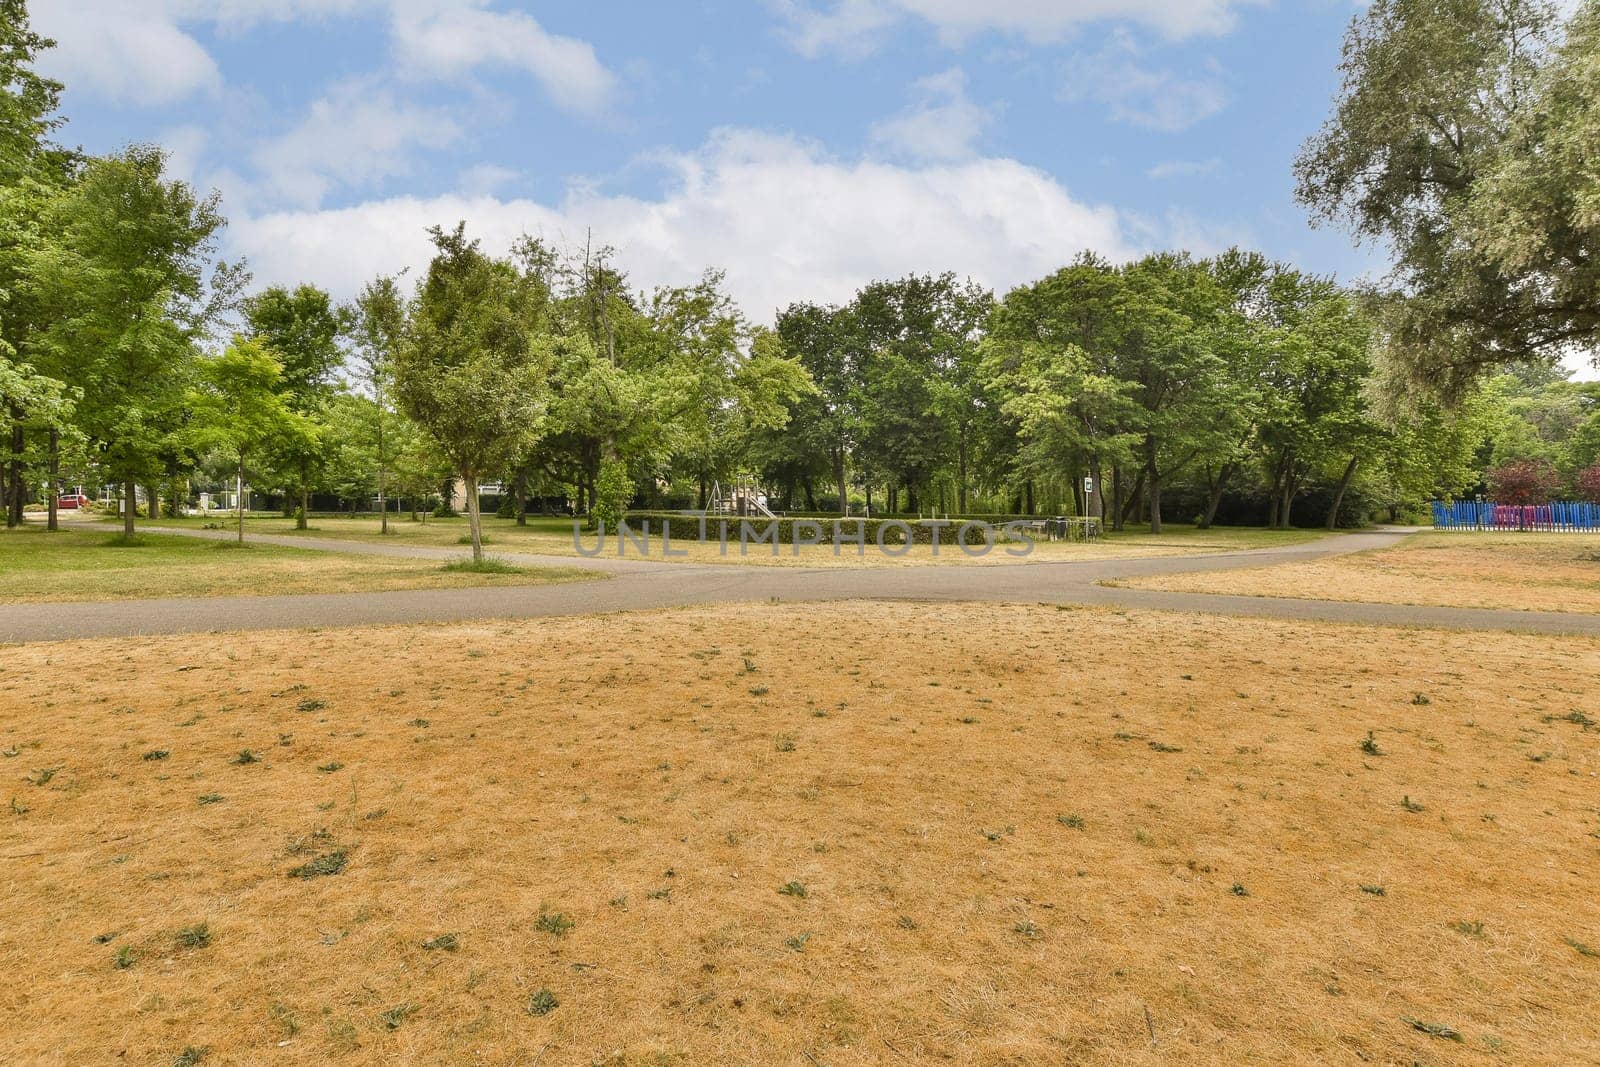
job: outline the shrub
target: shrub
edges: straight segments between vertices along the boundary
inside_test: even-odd
[[[1489,472],[1486,479],[1495,503],[1522,506],[1548,503],[1557,495],[1561,484],[1560,475],[1549,462],[1538,459],[1524,459],[1510,462]]]
[[[1593,503],[1600,504],[1600,461],[1579,472],[1575,480],[1575,487],[1577,494],[1581,499]]]

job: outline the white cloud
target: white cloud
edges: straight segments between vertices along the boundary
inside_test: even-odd
[[[796,300],[842,301],[872,278],[954,269],[1001,288],[1043,275],[1086,248],[1117,258],[1134,253],[1116,210],[1079,203],[1050,175],[1009,159],[979,159],[914,168],[869,161],[841,161],[794,139],[736,130],[717,133],[701,150],[665,157],[674,179],[659,196],[647,198],[604,193],[591,185],[575,186],[557,203],[456,194],[427,199],[402,196],[335,210],[281,212],[235,220],[229,236],[232,254],[246,254],[261,283],[313,280],[347,296],[375,274],[424,265],[431,253],[424,228],[463,219],[487,247],[504,251],[518,234],[533,233],[558,242],[578,242],[591,227],[596,239],[615,246],[635,285],[679,284],[694,279],[708,266],[725,269],[732,292],[751,317],[768,322],[774,311]]]
[[[414,73],[442,77],[456,77],[484,64],[520,68],[533,76],[559,105],[576,111],[597,112],[606,106],[615,91],[615,79],[587,42],[546,32],[536,20],[522,12],[489,10],[484,0],[393,0],[393,29],[396,48],[404,68]]]
[[[215,63],[200,43],[165,17],[164,5],[154,0],[44,0],[31,5],[31,20],[34,30],[57,41],[57,46],[40,56],[39,69],[75,88],[84,88],[119,104],[159,105],[220,88],[223,80]]]
[[[1228,32],[1235,25],[1238,10],[1266,0],[983,0],[833,0],[830,6],[819,6],[816,0],[775,0],[775,6],[786,24],[789,38],[796,49],[809,57],[828,51],[857,56],[871,52],[885,29],[906,18],[918,18],[935,28],[947,44],[957,44],[973,34],[988,31],[1009,33],[1034,43],[1057,43],[1082,26],[1093,23],[1115,23],[1141,26],[1173,39]]]
[[[536,20],[523,12],[495,10],[492,0],[35,0],[32,9],[33,26],[58,44],[41,59],[41,68],[77,89],[82,87],[119,102],[149,105],[168,103],[220,87],[223,79],[213,58],[187,28],[208,25],[222,32],[241,33],[262,22],[295,22],[365,14],[386,17],[398,61],[408,74],[420,77],[460,78],[481,66],[511,67],[532,75],[559,106],[582,112],[602,111],[614,93],[616,80],[587,42],[546,32]]]
[[[1166,161],[1156,164],[1147,171],[1147,176],[1153,179],[1160,180],[1184,178],[1204,178],[1218,176],[1223,170],[1223,161],[1219,158],[1214,157],[1204,160],[1182,160]]]
[[[1142,49],[1127,35],[1119,32],[1101,51],[1076,56],[1068,61],[1060,97],[1067,102],[1090,101],[1103,105],[1112,119],[1167,133],[1185,129],[1221,111],[1228,102],[1227,93],[1215,71],[1197,76],[1182,75],[1167,69],[1144,65]]]
[[[953,160],[971,156],[976,142],[992,119],[992,111],[971,101],[966,92],[967,77],[958,67],[920,80],[913,86],[917,100],[908,110],[874,125],[869,133],[873,142],[895,154],[915,159],[932,160]]]
[[[389,89],[357,79],[337,85],[313,104],[302,123],[284,135],[260,143],[252,154],[264,191],[270,196],[304,206],[317,206],[334,186],[357,188],[407,173],[415,149],[442,149],[461,137],[460,127],[443,111],[399,102]]]

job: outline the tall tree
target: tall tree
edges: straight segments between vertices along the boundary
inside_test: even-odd
[[[282,368],[273,351],[258,339],[236,339],[222,354],[197,361],[194,386],[189,395],[189,407],[193,417],[183,433],[199,446],[228,454],[235,464],[238,493],[238,542],[244,543],[245,487],[248,483],[247,465],[251,458],[274,448],[292,447],[292,438],[308,435],[307,418],[290,407],[284,396]]]
[[[0,505],[5,511],[7,527],[21,523],[27,486],[26,457],[28,431],[42,429],[50,435],[49,528],[56,529],[56,468],[60,427],[53,422],[38,423],[39,408],[24,406],[22,378],[32,381],[25,393],[35,398],[60,393],[59,376],[45,353],[37,351],[31,342],[43,324],[37,302],[30,299],[23,280],[29,255],[48,238],[39,221],[45,205],[70,178],[71,155],[50,144],[49,137],[62,121],[56,113],[62,85],[39,75],[33,68],[39,54],[54,43],[31,31],[23,0],[0,0],[0,361],[12,364],[10,402],[0,405],[0,425],[5,427],[0,458]],[[55,384],[41,380],[56,375]]]
[[[352,330],[354,341],[352,365],[358,382],[365,388],[372,403],[370,418],[372,448],[376,472],[376,491],[380,514],[380,534],[388,534],[388,476],[393,464],[393,444],[391,432],[395,357],[403,337],[405,318],[405,302],[395,278],[385,276],[367,284],[356,299]]]
[[[1600,333],[1600,230],[1594,206],[1594,180],[1586,165],[1600,121],[1596,44],[1600,37],[1600,3],[1584,0],[1565,33],[1554,6],[1541,0],[1374,0],[1352,25],[1344,46],[1342,88],[1328,123],[1302,150],[1297,165],[1300,198],[1322,219],[1344,221],[1361,236],[1388,243],[1396,256],[1395,279],[1406,299],[1386,304],[1388,349],[1408,380],[1457,396],[1485,369],[1517,362],[1553,362],[1571,345],[1593,346]]]
[[[245,316],[251,334],[262,341],[282,366],[279,389],[288,408],[304,418],[308,432],[285,439],[278,465],[292,478],[299,500],[295,526],[300,529],[307,528],[311,483],[322,456],[316,431],[317,413],[330,401],[335,373],[341,362],[340,337],[349,327],[350,313],[334,304],[327,291],[303,283],[292,290],[279,286],[270,287],[244,301]]]
[[[546,346],[534,342],[544,311],[544,291],[535,279],[508,260],[492,258],[466,237],[464,222],[448,232],[436,227],[429,231],[437,251],[419,287],[395,362],[395,393],[404,411],[424,429],[451,463],[466,493],[474,563],[483,559],[478,483],[484,473],[504,469],[536,439],[548,392]]]
[[[212,261],[217,239],[224,224],[216,192],[202,199],[186,183],[165,178],[163,151],[152,146],[133,146],[114,156],[88,160],[76,182],[47,204],[41,223],[55,237],[31,251],[25,285],[46,323],[33,342],[66,379],[83,390],[76,419],[107,474],[124,488],[124,532],[134,533],[135,484],[163,473],[163,455],[184,419],[183,405],[196,346],[237,298],[244,276],[240,269]]]

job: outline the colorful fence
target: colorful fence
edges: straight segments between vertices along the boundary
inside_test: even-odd
[[[1443,530],[1494,530],[1571,532],[1578,531],[1600,531],[1600,505],[1580,502],[1563,502],[1529,506],[1499,505],[1495,503],[1463,500],[1447,503],[1436,501],[1432,504],[1434,529]]]

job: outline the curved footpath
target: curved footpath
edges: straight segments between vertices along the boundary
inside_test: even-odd
[[[1600,615],[1458,608],[1165,592],[1107,587],[1100,582],[1145,576],[1248,568],[1316,559],[1391,546],[1413,531],[1381,529],[1333,536],[1301,545],[1194,556],[1005,564],[811,569],[515,554],[499,554],[513,564],[577,567],[604,572],[611,580],[543,585],[295,595],[0,605],[0,643],[199,632],[437,622],[587,614],[732,602],[809,602],[843,600],[976,601],[1083,605],[1360,624],[1600,636]],[[304,549],[443,560],[460,558],[460,550],[262,535],[249,540]],[[219,539],[233,534],[151,527],[152,532]]]

